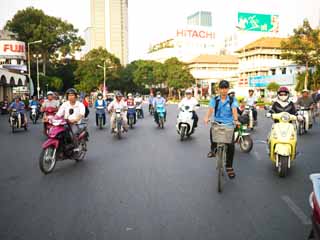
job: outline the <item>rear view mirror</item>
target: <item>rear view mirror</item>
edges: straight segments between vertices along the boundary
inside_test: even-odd
[[[272,114],[269,112],[267,112],[266,115],[267,118],[271,118]]]

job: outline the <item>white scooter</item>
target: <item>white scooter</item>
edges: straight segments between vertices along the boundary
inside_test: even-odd
[[[185,137],[189,137],[194,133],[194,129],[193,126],[194,122],[192,110],[190,106],[182,106],[178,115],[177,120],[176,127],[177,131],[180,136],[180,140],[183,141]]]
[[[297,125],[298,130],[298,134],[301,135],[305,134],[312,126],[312,118],[310,117],[311,115],[311,110],[308,108],[302,107],[301,106],[297,112],[298,114],[298,127]]]

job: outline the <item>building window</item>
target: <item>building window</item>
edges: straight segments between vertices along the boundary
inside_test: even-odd
[[[282,70],[281,68],[282,74],[286,74],[286,68],[282,68]]]
[[[271,69],[271,75],[275,75],[276,73],[276,69]]]

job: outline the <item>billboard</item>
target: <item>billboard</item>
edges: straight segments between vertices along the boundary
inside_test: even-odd
[[[267,87],[268,84],[272,82],[275,82],[282,86],[294,85],[295,75],[291,75],[287,74],[285,75],[276,75],[264,76],[260,76],[248,77],[249,81],[249,87]]]
[[[25,43],[20,41],[10,40],[0,40],[0,58],[3,59],[26,59],[26,54]]]
[[[273,32],[278,33],[279,31],[279,15],[261,14],[250,13],[238,12],[238,28],[245,31],[267,32]]]

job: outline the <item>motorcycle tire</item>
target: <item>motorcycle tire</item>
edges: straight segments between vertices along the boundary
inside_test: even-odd
[[[186,127],[184,126],[183,125],[180,129],[180,140],[183,141],[185,136],[186,136]]]
[[[12,128],[12,133],[16,132],[15,131],[15,127],[14,126],[10,127]]]
[[[120,141],[121,137],[121,123],[119,123],[121,122],[117,123],[117,136]]]
[[[159,121],[159,125],[162,130],[164,127],[164,121],[162,117]]]
[[[54,159],[52,155],[54,152],[55,148],[51,146],[47,148],[42,150],[39,159],[39,165],[40,169],[44,174],[48,174],[52,172],[56,164],[56,155],[55,155]],[[49,160],[47,160],[48,154],[51,159]],[[49,161],[48,163],[49,167],[45,166],[47,165],[47,161]]]
[[[241,152],[248,153],[252,150],[253,146],[253,141],[251,137],[249,136],[243,136],[243,137],[239,139],[239,144]]]
[[[102,123],[102,118],[99,118],[98,122],[99,124],[99,129],[102,129],[103,128]]]
[[[76,157],[74,158],[76,162],[78,162],[82,161],[85,157],[87,150],[87,145],[85,140],[81,140],[79,144],[80,151],[78,152]]]
[[[283,178],[287,176],[288,170],[288,165],[289,157],[287,156],[283,156],[279,155],[278,158],[279,156],[279,162],[278,171],[279,177]]]

